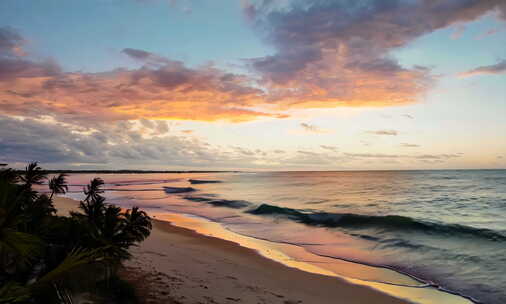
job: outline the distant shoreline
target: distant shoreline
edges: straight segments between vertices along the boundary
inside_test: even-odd
[[[48,174],[57,174],[61,173],[78,174],[88,174],[92,173],[103,174],[156,174],[173,173],[177,173],[181,174],[186,173],[239,173],[244,171],[226,171],[214,170],[216,171],[208,170],[201,170],[203,171],[197,170],[169,170],[171,171],[165,170],[45,170],[44,172]],[[14,172],[25,172],[22,170],[18,169]]]
[[[61,173],[76,174],[90,174],[94,173],[101,174],[173,174],[196,173],[288,173],[288,172],[292,173],[329,172],[412,172],[435,171],[441,172],[450,171],[506,171],[506,168],[499,168],[471,169],[461,168],[459,169],[384,169],[364,169],[356,170],[358,169],[338,170],[271,170],[267,171],[263,170],[142,170],[138,169],[102,170],[71,170],[61,169],[45,170],[44,172],[48,174],[57,174]],[[20,173],[24,172],[24,169],[14,169],[15,172]],[[0,166],[7,166],[3,162]]]

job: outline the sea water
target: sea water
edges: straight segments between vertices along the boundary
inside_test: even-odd
[[[109,202],[125,207],[138,206],[153,214],[168,212],[195,215],[212,221],[235,233],[273,242],[297,245],[316,256],[344,260],[368,265],[386,267],[419,278],[425,283],[471,298],[478,303],[506,304],[506,170],[453,170],[449,171],[263,172],[135,174],[75,174],[70,176],[70,197],[82,199],[81,189],[93,176],[101,176],[105,181],[106,196]]]

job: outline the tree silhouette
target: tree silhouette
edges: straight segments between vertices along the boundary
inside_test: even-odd
[[[43,168],[39,167],[37,162],[32,162],[34,163],[30,163],[25,169],[25,172],[19,176],[20,181],[21,181],[26,188],[31,189],[32,185],[41,185],[46,178],[46,174],[45,173],[42,169]]]
[[[65,194],[68,190],[68,188],[66,180],[67,174],[63,173],[62,173],[55,177],[52,177],[49,182],[49,188],[51,191],[50,199],[52,199],[54,194]]]
[[[48,186],[52,195],[41,194],[32,189],[32,185],[41,185],[46,178],[44,171],[35,162],[28,165],[24,172],[19,173],[8,168],[0,167],[0,303],[72,303],[72,290],[82,287],[85,279],[95,283],[109,277],[117,268],[121,261],[130,257],[128,248],[143,240],[150,234],[151,220],[147,214],[135,207],[131,210],[124,211],[119,207],[105,203],[105,199],[102,195],[104,182],[99,178],[93,179],[83,190],[86,198],[79,205],[82,212],[71,212],[70,217],[57,216],[52,199],[55,194],[64,193],[68,190],[65,173],[50,179]],[[107,275],[97,276],[97,272]]]

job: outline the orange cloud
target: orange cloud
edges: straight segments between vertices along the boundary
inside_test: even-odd
[[[118,120],[143,118],[154,119],[171,119],[211,121],[224,120],[235,122],[247,121],[261,117],[285,117],[284,115],[253,110],[252,108],[264,102],[264,94],[261,90],[248,86],[248,80],[242,76],[225,73],[213,67],[194,69],[186,68],[182,63],[168,60],[158,67],[144,67],[134,70],[119,69],[111,72],[94,74],[86,73],[62,73],[50,74],[35,68],[25,69],[28,71],[0,81],[0,97],[1,111],[8,114],[33,116],[39,114],[52,114],[69,119],[79,119]],[[33,63],[34,68],[40,64]]]
[[[63,72],[56,63],[31,61],[22,52],[23,38],[12,29],[0,28],[0,113],[23,116],[53,115],[57,120],[108,121],[139,119],[157,119],[243,122],[265,117],[278,118],[288,117],[283,111],[300,108],[367,107],[384,107],[413,103],[426,92],[434,80],[428,68],[418,66],[404,67],[390,55],[392,51],[427,33],[458,23],[468,22],[492,10],[500,10],[499,18],[506,18],[504,0],[480,1],[476,0],[443,2],[439,1],[338,1],[326,0],[311,2],[300,0],[285,1],[258,1],[254,4],[244,1],[244,10],[252,25],[259,29],[275,51],[273,55],[245,60],[250,75],[241,75],[227,72],[210,65],[193,69],[182,63],[142,50],[127,48],[122,50],[123,54],[142,64],[140,69],[118,69],[101,73]],[[485,67],[470,71],[466,75],[481,73],[503,71],[501,67]]]

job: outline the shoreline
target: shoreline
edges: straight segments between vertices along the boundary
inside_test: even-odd
[[[205,223],[197,219],[175,214],[165,214],[153,217],[153,228],[151,236],[138,247],[132,250],[133,258],[125,263],[125,277],[134,281],[142,276],[141,284],[148,284],[149,290],[142,289],[143,296],[151,299],[145,303],[277,303],[290,304],[295,303],[398,303],[473,303],[464,298],[432,288],[418,287],[404,287],[351,278],[358,271],[370,275],[370,269],[361,269],[359,264],[343,261],[339,267],[350,267],[343,263],[357,264],[350,269],[343,269],[349,276],[339,275],[320,266],[317,263],[325,263],[324,259],[310,263],[295,260],[270,244],[262,244],[263,240],[250,240],[245,236],[226,236],[215,223]],[[77,207],[77,200],[59,197],[55,201],[56,208],[64,213]],[[392,274],[379,273],[374,275],[387,276]],[[283,250],[295,250],[295,248],[283,248]],[[291,245],[281,244],[279,246],[288,247]],[[290,279],[283,284],[285,277]]]

